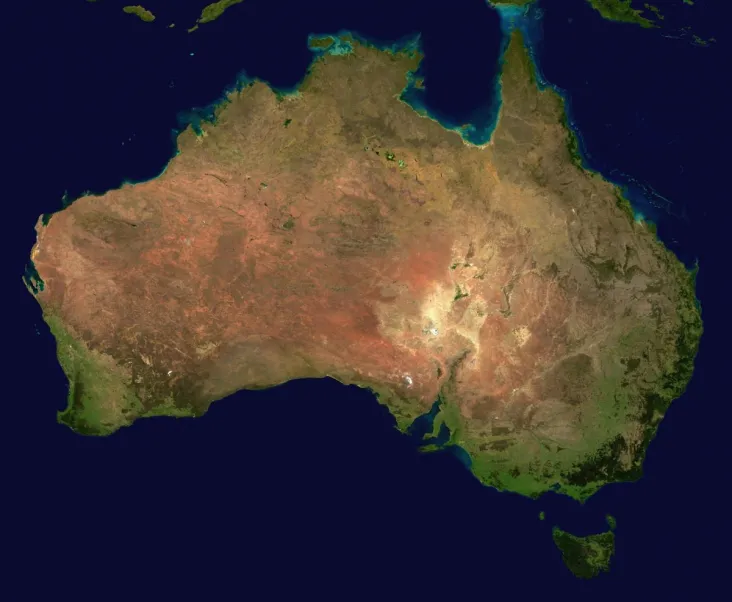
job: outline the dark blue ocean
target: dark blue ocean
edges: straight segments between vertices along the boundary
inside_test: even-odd
[[[414,438],[398,433],[388,412],[366,391],[327,380],[296,381],[268,391],[239,393],[217,403],[202,419],[147,419],[104,439],[83,437],[56,423],[56,411],[65,405],[66,383],[39,308],[22,283],[38,217],[89,190],[99,192],[158,175],[175,151],[173,134],[243,78],[258,77],[285,91],[298,85],[311,61],[307,35],[350,30],[383,46],[420,35],[426,91],[414,100],[449,126],[473,123],[475,136],[489,132],[495,113],[495,81],[502,42],[500,15],[481,0],[337,2],[333,0],[247,0],[192,34],[185,33],[205,3],[143,2],[159,19],[149,25],[121,12],[122,2],[70,0],[51,4],[34,3],[23,19],[13,19],[12,50],[6,57],[5,166],[4,383],[0,599],[14,601],[61,599],[128,600],[460,599],[569,600],[729,600],[732,392],[729,385],[730,173],[729,13],[715,0],[657,2],[666,16],[663,28],[652,30],[604,21],[582,0],[545,0],[524,20],[543,81],[564,93],[587,166],[626,187],[637,212],[657,223],[659,235],[689,266],[699,262],[698,293],[706,326],[695,374],[686,394],[673,404],[649,450],[641,482],[607,486],[583,506],[551,493],[535,501],[481,487],[452,454],[420,455]],[[617,551],[611,572],[587,583],[576,579],[564,566],[550,536],[553,524],[580,535],[603,530],[607,513],[617,517]],[[706,45],[693,42],[693,35],[717,40]]]

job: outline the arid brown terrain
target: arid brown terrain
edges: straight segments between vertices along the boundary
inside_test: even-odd
[[[412,53],[389,53],[354,42],[352,54],[321,56],[296,95],[280,96],[260,81],[232,94],[201,133],[189,128],[178,137],[179,153],[160,177],[95,196],[84,196],[37,227],[38,241],[32,252],[43,312],[58,341],[59,358],[70,381],[69,406],[60,418],[79,432],[103,435],[146,415],[200,415],[212,402],[240,389],[268,387],[294,378],[326,376],[372,388],[403,428],[441,398],[435,429],[446,423],[454,442],[469,452],[474,473],[486,484],[531,495],[553,488],[582,499],[608,480],[637,478],[646,446],[669,403],[684,390],[702,329],[691,275],[642,222],[636,221],[616,187],[579,166],[558,94],[538,89],[521,37],[515,32],[504,57],[501,113],[490,143],[477,148],[398,99],[420,57]]]

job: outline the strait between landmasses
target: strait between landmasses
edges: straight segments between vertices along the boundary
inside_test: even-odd
[[[201,134],[187,128],[178,138],[179,152],[159,178],[82,199],[37,225],[38,240],[32,252],[39,301],[58,344],[58,357],[70,381],[69,406],[59,419],[81,433],[105,434],[150,415],[201,415],[212,402],[238,390],[268,387],[296,378],[327,376],[373,389],[403,428],[441,399],[434,427],[449,426],[451,440],[469,453],[474,474],[485,484],[534,496],[550,488],[583,500],[607,481],[637,479],[645,449],[669,403],[682,392],[689,378],[702,327],[692,276],[643,223],[635,221],[616,187],[579,167],[559,95],[548,89],[540,92],[520,34],[514,33],[504,57],[501,113],[490,144],[476,148],[398,99],[420,58],[417,53],[382,51],[354,41],[352,54],[320,56],[296,95],[282,97],[259,81],[230,96]]]

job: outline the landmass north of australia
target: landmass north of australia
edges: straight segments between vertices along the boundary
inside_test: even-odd
[[[87,194],[57,213],[39,218],[28,283],[57,342],[58,358],[69,381],[68,406],[58,419],[79,433],[104,436],[147,416],[199,416],[214,402],[240,390],[266,388],[297,378],[325,377],[371,389],[403,430],[439,401],[435,425],[449,428],[449,443],[466,451],[474,476],[489,486],[534,497],[551,489],[583,501],[607,482],[638,479],[645,451],[670,403],[682,393],[691,375],[702,327],[693,274],[658,240],[652,227],[636,218],[618,187],[582,166],[560,94],[538,85],[534,66],[520,33],[514,30],[504,52],[500,82],[501,108],[489,143],[477,147],[400,99],[422,59],[417,50],[382,50],[350,38],[351,52],[320,54],[296,92],[282,95],[258,80],[228,94],[211,121],[178,134],[178,153],[159,177],[97,195]]]
[[[635,8],[632,4],[632,0],[585,0],[606,20],[635,24],[645,28],[658,27],[658,22],[664,19],[663,13],[657,6],[643,2],[641,8]],[[230,7],[240,4],[245,0],[219,0],[203,6],[200,16],[197,20],[195,25],[187,31],[191,32],[197,30],[199,25],[216,20]],[[536,2],[536,0],[487,0],[491,4],[498,7],[505,6],[526,6]],[[155,18],[146,18],[143,13],[151,16],[151,13],[140,6],[131,6],[125,8],[140,9],[135,11],[125,10],[139,15],[142,20],[151,21]],[[694,4],[694,0],[675,0],[679,3],[683,3],[690,6]],[[91,3],[97,0],[86,0]]]

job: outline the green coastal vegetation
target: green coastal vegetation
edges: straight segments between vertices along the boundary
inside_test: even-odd
[[[207,5],[202,9],[200,17],[197,20],[195,25],[187,31],[190,32],[195,31],[199,25],[213,21],[217,19],[230,7],[244,1],[242,0],[221,0]]]
[[[711,43],[716,41],[717,40],[713,37],[706,40],[695,34],[694,33],[692,37],[694,45],[703,46],[707,46]]]
[[[128,14],[133,14],[137,16],[141,20],[147,22],[151,22],[155,20],[154,14],[150,11],[139,5],[132,5],[123,7],[123,11]]]
[[[569,155],[571,163],[580,169],[583,169],[583,162],[581,157],[578,137],[570,125],[567,115],[565,110],[563,114],[562,122],[567,132],[566,145]]]
[[[643,10],[633,8],[631,0],[588,0],[592,7],[596,9],[604,18],[614,21],[637,24],[645,28],[657,27],[653,21],[643,16]]]
[[[662,21],[664,17],[660,9],[656,6],[645,2],[642,8],[634,8],[631,0],[585,0],[605,19],[618,22],[635,24],[645,28],[653,28],[658,26],[655,20]],[[192,32],[198,29],[199,25],[216,20],[230,7],[243,2],[245,0],[219,0],[205,6],[195,24],[187,32]],[[152,12],[138,5],[123,7],[125,12],[136,15],[142,20],[148,22],[154,21],[155,17]],[[508,6],[527,6],[537,0],[488,0],[494,7]],[[688,6],[694,6],[694,0],[680,0]],[[85,0],[91,4],[98,0]],[[648,17],[653,14],[653,19]]]
[[[662,20],[664,19],[664,17],[660,10],[657,6],[646,3],[645,2],[644,7],[645,8],[655,14],[657,19]]]
[[[229,7],[244,1],[242,0],[220,0],[208,5],[202,10],[200,18],[198,19],[198,23],[206,23],[217,19]]]
[[[171,395],[163,399],[154,406],[146,408],[130,386],[131,374],[117,364],[110,356],[90,348],[55,315],[45,315],[44,319],[56,341],[58,360],[69,382],[67,408],[57,413],[58,422],[83,435],[100,436],[110,435],[122,426],[129,426],[136,418],[161,416],[176,417],[193,417],[198,415],[192,408],[177,405]]]
[[[658,323],[625,330],[616,347],[596,359],[604,367],[603,378],[592,381],[589,376],[593,358],[581,353],[563,360],[546,383],[564,387],[568,382],[580,392],[579,401],[591,398],[598,417],[582,432],[583,442],[575,448],[561,446],[529,430],[526,426],[512,423],[486,425],[478,420],[468,420],[461,412],[455,385],[457,370],[465,354],[455,359],[440,394],[441,405],[434,421],[433,438],[437,438],[443,424],[449,431],[449,441],[440,447],[455,446],[463,451],[476,477],[486,485],[535,498],[550,490],[583,501],[608,482],[637,480],[641,475],[642,458],[667,407],[682,393],[691,375],[702,326],[699,306],[694,293],[694,278],[671,253],[659,246],[655,254],[666,262],[666,270],[674,276],[668,280],[681,288],[674,312],[680,328],[667,326],[662,304],[653,308]],[[151,409],[144,405],[150,394],[136,394],[133,376],[93,345],[88,346],[51,313],[47,320],[58,343],[58,358],[70,382],[68,409],[59,416],[60,421],[84,434],[107,434],[139,417],[153,415],[193,415],[192,410],[177,406],[172,398]],[[401,430],[406,430],[418,414],[419,402],[366,384],[388,406]],[[593,536],[600,539],[577,538],[555,528],[555,541],[589,547],[593,559],[609,557],[607,538],[613,543],[612,532]],[[517,89],[524,91],[527,82],[536,83],[533,61],[516,33],[509,65],[523,65]],[[590,265],[600,281],[626,277],[623,266],[613,260]],[[581,168],[578,139],[567,126],[566,143],[572,163]],[[609,203],[634,222],[632,207],[618,189]],[[630,435],[640,432],[642,438],[627,437],[617,423],[628,419]],[[456,284],[454,302],[470,295],[467,288]],[[295,220],[291,215],[280,226],[285,231],[297,230]],[[664,353],[662,369],[656,369],[655,356]],[[518,78],[515,69],[504,80],[506,90],[511,77]],[[395,154],[386,150],[385,161],[396,161]],[[278,123],[287,127],[293,120],[289,116]],[[555,112],[551,120],[563,117],[566,125],[566,114]],[[268,188],[267,182],[259,182],[262,190]],[[649,286],[661,288],[662,280]],[[536,449],[532,456],[525,450]]]
[[[335,43],[335,39],[333,37],[329,36],[318,37],[314,36],[310,36],[308,40],[308,47],[312,49],[326,49],[330,47]]]
[[[616,527],[616,522],[614,518],[608,515],[607,520],[609,527],[608,531],[583,537],[575,536],[555,526],[552,532],[554,543],[561,552],[563,560],[568,569],[577,577],[583,579],[589,579],[595,577],[601,573],[609,571],[611,559],[615,551],[615,538],[614,531]]]
[[[645,28],[651,28],[656,27],[655,22],[646,17],[642,9],[637,9],[632,6],[632,0],[586,0],[592,7],[600,13],[602,17],[608,20],[620,22],[637,24]],[[501,5],[525,6],[536,0],[491,0],[492,5],[500,7]],[[663,20],[663,17],[659,9],[653,5],[645,4],[645,9],[655,14],[656,18]],[[685,4],[693,5],[693,0],[682,0]]]
[[[616,198],[616,205],[628,218],[631,223],[635,220],[635,214],[631,204],[624,194],[622,190],[618,188],[615,192]]]
[[[69,381],[68,404],[66,409],[58,413],[58,421],[68,426],[78,433],[88,435],[109,435],[123,425],[129,424],[142,413],[142,406],[139,399],[127,384],[129,379],[110,357],[91,350],[54,315],[48,315],[43,317],[56,341],[58,360]]]

